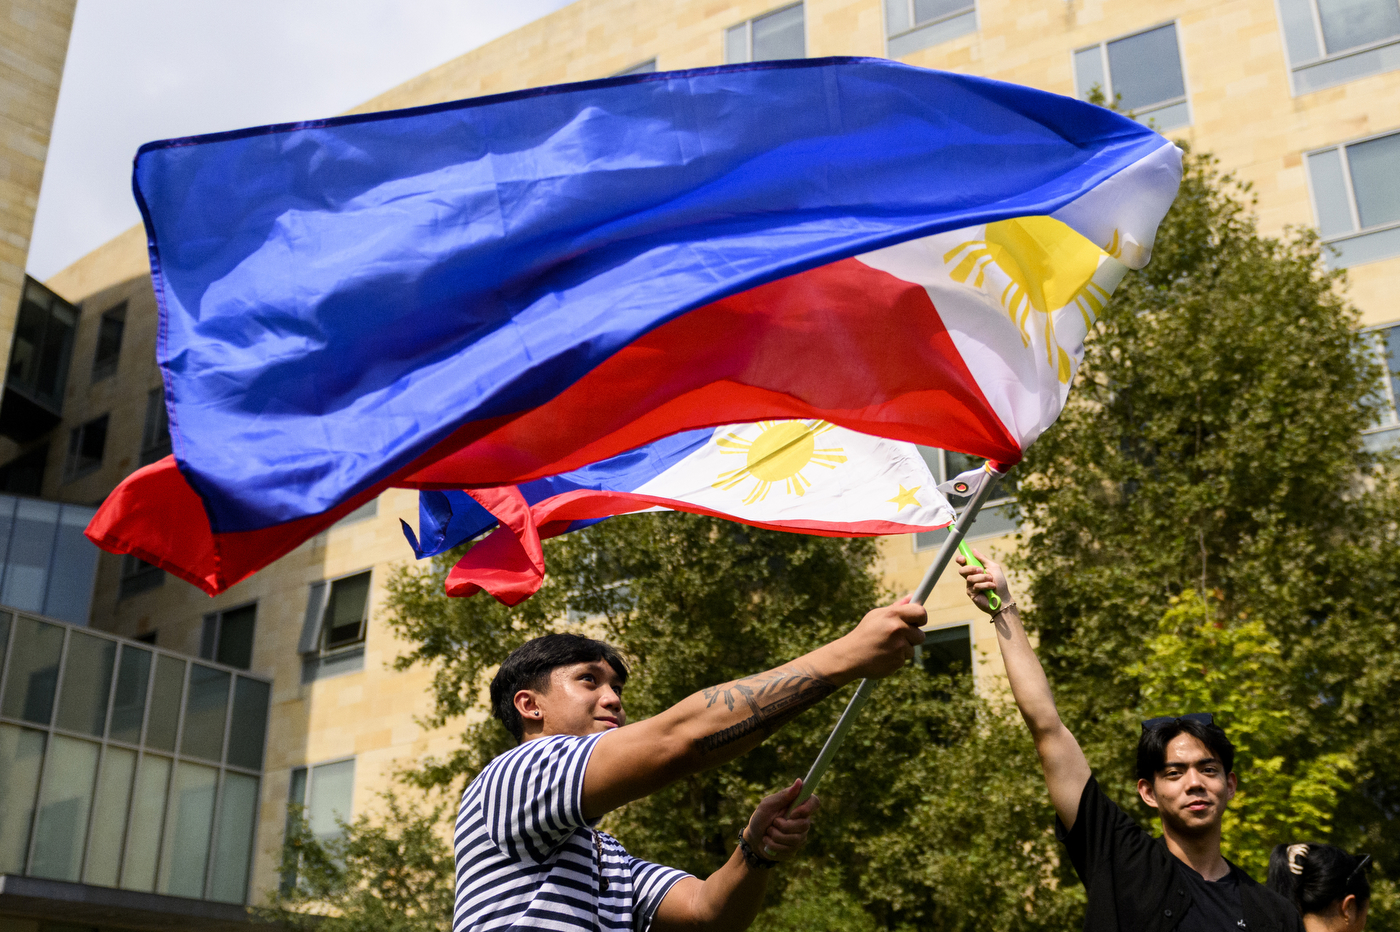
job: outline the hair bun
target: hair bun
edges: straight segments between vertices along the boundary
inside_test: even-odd
[[[1294,844],[1287,847],[1287,859],[1289,871],[1295,875],[1301,875],[1303,872],[1303,860],[1307,855],[1309,847],[1307,844]]]

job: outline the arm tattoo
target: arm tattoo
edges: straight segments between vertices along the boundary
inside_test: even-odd
[[[740,701],[747,706],[751,715],[738,723],[713,734],[698,739],[697,744],[702,754],[711,753],[760,731],[765,738],[802,712],[836,690],[835,685],[809,668],[790,666],[704,690],[707,709],[722,700],[731,712]]]

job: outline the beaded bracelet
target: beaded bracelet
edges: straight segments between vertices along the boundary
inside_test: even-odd
[[[776,866],[779,862],[764,857],[755,852],[749,844],[741,831],[739,838],[739,847],[745,861],[751,868],[770,869]]]

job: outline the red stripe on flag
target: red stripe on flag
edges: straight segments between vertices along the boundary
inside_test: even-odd
[[[269,564],[391,486],[454,489],[510,485],[575,469],[687,429],[775,418],[822,418],[859,432],[955,449],[1012,465],[1022,457],[1018,444],[1000,422],[963,361],[925,289],[850,258],[764,285],[685,314],[633,342],[547,403],[525,412],[468,424],[403,469],[327,512],[255,531],[213,533],[202,502],[170,458],[132,474],[107,498],[86,533],[109,552],[136,554],[215,595]]]

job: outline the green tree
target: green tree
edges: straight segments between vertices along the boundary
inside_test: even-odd
[[[1400,693],[1397,498],[1388,459],[1366,449],[1362,432],[1376,417],[1377,360],[1354,312],[1342,298],[1343,276],[1326,270],[1315,234],[1298,230],[1281,239],[1259,236],[1244,189],[1202,156],[1188,156],[1182,190],[1159,233],[1151,264],[1126,280],[1094,328],[1078,383],[1059,422],[1028,454],[1018,495],[1028,529],[1019,560],[1035,609],[1030,618],[1063,713],[1110,790],[1146,823],[1148,811],[1134,799],[1131,758],[1141,718],[1165,712],[1215,710],[1242,748],[1241,807],[1226,840],[1257,872],[1266,846],[1277,841],[1325,840],[1373,851],[1383,871],[1399,867],[1400,719],[1389,712]]]

